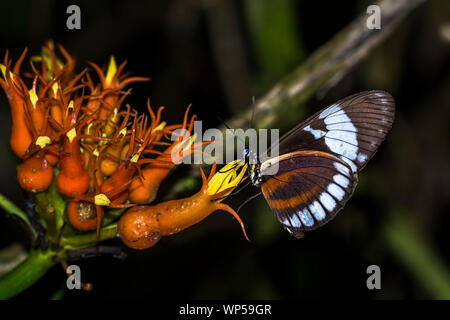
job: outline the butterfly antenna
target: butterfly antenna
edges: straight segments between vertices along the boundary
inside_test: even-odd
[[[262,192],[260,192],[252,196],[246,200],[241,204],[236,212],[239,213],[239,212],[243,206],[260,195],[261,195]]]
[[[222,123],[226,128],[231,130],[230,126],[221,118],[218,116],[217,115],[217,119],[221,122],[222,122]]]
[[[240,137],[236,135],[233,129],[229,126],[228,125],[224,120],[219,117],[217,117],[220,122],[222,122],[225,127],[230,130],[233,130],[233,136],[237,137],[244,145],[245,147],[245,141],[240,138]]]

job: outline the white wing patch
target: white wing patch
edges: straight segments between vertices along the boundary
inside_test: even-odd
[[[357,167],[354,162],[347,158],[343,156],[340,156],[341,159],[347,163],[350,167],[352,171],[353,172],[357,172]]]
[[[324,119],[324,122],[328,131],[325,137],[325,143],[330,149],[330,150],[351,160],[356,160],[358,153],[357,128],[353,124],[351,120],[339,106],[332,107],[335,111]],[[334,129],[337,125],[340,129]]]
[[[343,200],[343,199],[345,195],[345,191],[335,183],[328,184],[327,191],[337,199],[340,201]]]
[[[357,157],[357,160],[361,163],[365,162],[367,159],[367,155],[361,152],[360,152]]]
[[[328,193],[324,192],[320,195],[320,201],[323,206],[330,212],[332,212],[336,206],[336,202],[335,201]]]
[[[357,167],[354,162],[356,160],[360,163],[364,163],[367,159],[367,155],[359,152],[357,135],[358,131],[354,124],[339,104],[333,104],[320,113],[319,118],[323,120],[327,130],[314,129],[309,125],[302,129],[312,134],[316,140],[324,137],[324,143],[331,151],[341,156],[341,158],[349,164],[353,172],[357,172]]]
[[[318,201],[314,201],[309,207],[310,212],[312,213],[317,221],[320,221],[326,218],[326,214],[324,210]]]
[[[320,119],[322,119],[326,117],[330,114],[337,110],[340,110],[340,108],[338,104],[334,104],[332,105],[323,111],[321,113],[319,116]]]
[[[313,135],[315,139],[319,139],[327,134],[326,133],[326,132],[319,129],[312,129],[309,124],[302,130],[309,132]]]
[[[302,224],[298,217],[296,216],[298,215],[293,215],[290,217],[292,226],[296,228],[300,228],[302,225]]]
[[[337,174],[333,176],[333,181],[339,185],[344,188],[347,188],[350,182],[348,178],[340,174]]]
[[[310,226],[314,225],[314,221],[312,217],[307,208],[304,208],[302,211],[298,212],[300,216],[300,218],[304,225],[309,227]]]
[[[351,174],[350,173],[347,167],[342,164],[338,162],[335,162],[334,165],[337,170],[338,171],[343,174],[347,176]]]

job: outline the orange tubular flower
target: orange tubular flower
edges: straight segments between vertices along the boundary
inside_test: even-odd
[[[129,188],[129,200],[134,203],[141,204],[149,203],[154,200],[160,183],[175,165],[170,159],[170,155],[172,151],[176,146],[183,142],[183,136],[180,136],[180,139],[167,148],[162,154],[151,149],[145,151],[145,153],[149,153],[160,154],[156,159],[150,159],[141,161],[140,163],[145,163],[150,162],[150,164],[140,171],[140,176],[132,181]],[[156,119],[148,101],[148,108],[153,122],[158,122],[160,117],[159,111]],[[188,114],[190,107],[188,107],[185,113],[182,128],[184,133],[186,129]],[[154,134],[158,134],[155,140],[159,140],[168,128],[164,128],[163,130],[154,130]],[[195,118],[193,115],[190,127],[187,131],[190,132]]]
[[[203,220],[213,212],[219,210],[223,210],[232,214],[238,221],[241,225],[242,230],[245,236],[248,240],[243,223],[237,213],[230,207],[220,202],[241,182],[246,172],[247,164],[238,164],[236,161],[229,164],[215,174],[215,163],[207,180],[200,166],[203,184],[201,190],[196,194],[188,198],[163,202],[153,206],[140,206],[129,209],[122,215],[118,225],[118,232],[123,242],[128,246],[134,249],[145,249],[150,247],[157,243],[161,237],[177,233]]]
[[[17,156],[23,157],[29,146],[32,140],[31,133],[27,125],[25,110],[26,104],[24,92],[28,91],[22,87],[22,83],[19,79],[20,68],[27,51],[27,49],[25,49],[14,67],[13,71],[10,70],[10,61],[8,61],[8,53],[6,53],[4,60],[4,64],[0,64],[0,70],[4,79],[0,79],[0,84],[5,92],[9,101],[11,107],[12,127],[10,142],[11,147]]]
[[[180,156],[179,157],[181,161],[181,156],[188,156],[196,151],[197,148],[210,142],[205,142],[194,144],[195,136],[190,137],[189,134],[191,133],[196,116],[192,116],[188,129],[187,126],[188,114],[190,107],[190,105],[186,111],[182,127],[176,126],[171,126],[166,128],[165,133],[169,131],[171,134],[173,129],[181,129],[180,135],[179,139],[174,142],[162,153],[155,152],[154,150],[149,150],[148,153],[155,153],[160,155],[155,159],[146,159],[141,161],[141,163],[149,163],[141,172],[140,176],[133,181],[129,188],[129,200],[134,203],[139,204],[147,204],[152,202],[156,197],[159,186],[176,164],[173,160],[172,155]]]
[[[128,106],[123,119],[121,126],[116,129],[111,126],[113,133],[116,132],[112,138],[111,142],[106,145],[106,150],[101,153],[100,164],[100,169],[103,175],[107,176],[111,176],[116,170],[119,166],[121,160],[123,160],[121,156],[122,152],[129,140],[129,137],[127,129],[127,125],[131,114],[130,107]],[[114,122],[118,122],[120,115],[116,108],[114,109],[113,118],[118,119]]]
[[[144,116],[140,116],[135,119],[132,126],[131,134],[125,158],[111,176],[103,184],[101,188],[101,193],[113,193],[114,195],[111,201],[116,204],[124,203],[128,197],[128,188],[130,184],[135,176],[136,172],[140,170],[139,166],[140,158],[147,146],[154,144],[157,140],[161,139],[162,135],[160,132],[165,127],[165,122],[159,123],[162,106],[158,112],[158,117],[154,119],[152,118],[151,124],[147,129],[147,118]]]
[[[67,107],[61,113],[65,115],[63,132],[67,132],[63,140],[63,155],[60,161],[61,170],[57,178],[57,186],[60,193],[66,196],[71,197],[85,193],[88,189],[90,180],[89,175],[83,165],[83,159],[80,148],[80,128],[83,126],[76,122],[81,108],[81,104],[82,98],[78,98],[75,102],[71,101]]]

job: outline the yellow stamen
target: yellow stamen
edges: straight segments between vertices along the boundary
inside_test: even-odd
[[[67,110],[71,110],[70,109],[74,110],[74,103],[72,99],[69,103],[68,108],[67,106]],[[91,126],[91,123],[90,124]]]
[[[0,69],[2,73],[5,80],[6,80],[6,66],[2,64],[0,64]]]
[[[76,130],[77,129],[73,128],[67,132],[66,135],[68,137],[70,144],[74,140],[77,135]]]
[[[139,159],[141,153],[140,152],[136,152],[138,153],[134,154],[130,161],[130,162],[135,163],[137,163]]]
[[[46,146],[52,142],[50,138],[51,137],[45,136],[39,136],[36,141],[36,145],[40,146],[42,149]]]
[[[196,139],[197,135],[195,134],[194,134],[190,137],[191,138],[187,140],[187,143],[185,147],[183,148],[182,153],[183,155],[187,153]]]
[[[115,75],[117,71],[117,67],[116,62],[114,58],[114,56],[111,56],[109,65],[107,71],[106,78],[105,78],[107,86],[108,84],[109,86],[112,82]]]
[[[156,131],[160,131],[163,130],[166,125],[166,122],[161,122],[159,125],[152,130],[152,133]]]
[[[58,91],[58,89],[59,87],[57,82],[54,82],[52,86],[52,87],[53,92],[56,98]]]
[[[99,155],[99,152],[97,148],[93,151],[93,155],[96,157],[100,156]]]
[[[126,136],[127,132],[127,130],[128,129],[124,128],[119,132],[119,135]]]
[[[32,104],[35,109],[36,106],[36,102],[37,104],[38,98],[36,92],[35,93],[34,89],[30,89],[29,92],[30,99]]]
[[[193,134],[192,136],[189,136],[185,138],[182,142],[176,145],[173,149],[171,153],[172,161],[177,164],[181,161],[181,159],[192,154],[190,150],[192,145],[196,139],[197,135]]]
[[[101,147],[104,145],[105,145],[109,142],[107,141],[101,140],[98,142],[98,146]],[[102,133],[102,137],[105,138],[107,137],[107,134],[106,133]]]
[[[7,80],[6,75],[6,66],[2,64],[0,64],[0,69],[3,75],[3,77],[6,81]],[[14,76],[12,72],[10,71],[9,70],[10,77],[13,81],[14,83]]]
[[[102,194],[97,194],[94,198],[95,205],[104,206],[109,206],[111,202],[110,200],[105,194],[101,193]]]

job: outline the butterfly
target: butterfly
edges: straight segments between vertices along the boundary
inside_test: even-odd
[[[395,117],[395,107],[393,97],[385,91],[374,90],[354,94],[339,101],[318,112],[285,134],[252,163],[250,161],[252,152],[244,148],[244,158],[248,165],[248,175],[252,184],[260,188],[268,204],[283,227],[298,239],[304,237],[305,232],[318,228],[334,218],[353,194],[358,180],[358,174],[373,156],[391,128]],[[278,155],[270,158],[271,150],[278,150]]]

